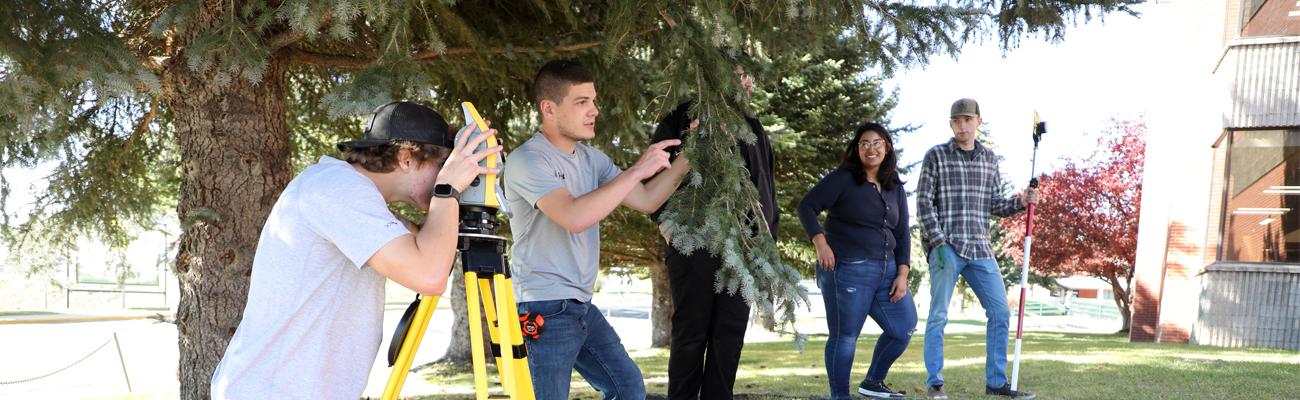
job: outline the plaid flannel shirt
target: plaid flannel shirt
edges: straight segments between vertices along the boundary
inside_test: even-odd
[[[943,244],[949,244],[957,254],[966,259],[994,259],[989,237],[990,229],[990,214],[1006,218],[1024,210],[1018,196],[1003,198],[999,193],[1002,186],[997,157],[994,152],[976,141],[974,150],[962,153],[954,139],[932,148],[925,155],[919,180],[916,199],[918,219],[922,229],[922,239],[928,251]]]

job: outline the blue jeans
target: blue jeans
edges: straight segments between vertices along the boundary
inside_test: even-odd
[[[987,320],[986,343],[986,382],[988,386],[1001,387],[1007,383],[1006,370],[1010,310],[1008,306],[1003,278],[995,259],[980,259],[968,260],[956,254],[950,246],[945,245],[931,250],[929,255],[931,302],[926,328],[924,347],[924,359],[928,375],[927,385],[941,385],[944,381],[941,374],[943,366],[943,343],[944,329],[948,321],[947,312],[958,276],[964,277],[984,309]],[[934,268],[937,258],[943,257],[942,268]]]
[[[883,333],[877,340],[867,375],[868,380],[883,382],[892,364],[905,352],[917,322],[916,308],[910,292],[896,303],[890,302],[890,288],[897,275],[897,266],[894,260],[837,259],[836,266],[831,272],[817,268],[817,283],[821,291],[826,310],[829,335],[825,349],[825,362],[832,399],[849,399],[849,379],[857,341],[868,314],[882,328]]]
[[[603,399],[644,399],[646,395],[643,378],[640,370],[627,353],[618,336],[595,305],[569,299],[527,302],[518,303],[518,310],[521,315],[526,312],[540,314],[544,319],[543,327],[538,339],[525,338],[528,352],[528,363],[537,400],[568,400],[572,371],[576,369],[583,378],[603,395]]]

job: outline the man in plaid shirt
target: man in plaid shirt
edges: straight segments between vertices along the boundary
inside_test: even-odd
[[[978,104],[972,99],[960,99],[952,104],[949,122],[955,137],[948,142],[931,148],[924,157],[916,198],[918,219],[922,228],[923,242],[929,252],[931,301],[924,342],[924,359],[928,374],[928,394],[931,399],[946,399],[941,372],[943,365],[943,332],[948,320],[947,311],[958,276],[963,276],[978,298],[988,318],[986,340],[986,394],[1022,399],[1035,398],[1032,392],[1011,390],[1006,374],[1008,333],[1010,314],[1001,272],[994,258],[989,239],[990,214],[1005,217],[1018,213],[1037,200],[1033,188],[1009,198],[1000,197],[1001,182],[996,154],[975,139],[978,127],[982,124]]]

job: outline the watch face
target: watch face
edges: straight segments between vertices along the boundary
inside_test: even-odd
[[[451,185],[447,184],[439,184],[434,186],[434,195],[438,197],[450,197],[453,193],[453,189]]]

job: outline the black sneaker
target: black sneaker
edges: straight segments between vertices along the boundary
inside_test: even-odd
[[[904,394],[895,391],[890,388],[883,382],[875,382],[864,379],[858,389],[858,393],[867,397],[873,398],[892,399],[901,399],[905,397]]]
[[[1013,390],[1010,388],[1010,384],[1006,384],[998,389],[991,386],[986,386],[986,395],[992,395],[1003,396],[1015,399],[1025,399],[1023,400],[1033,399],[1037,396],[1035,393],[1023,390]]]

